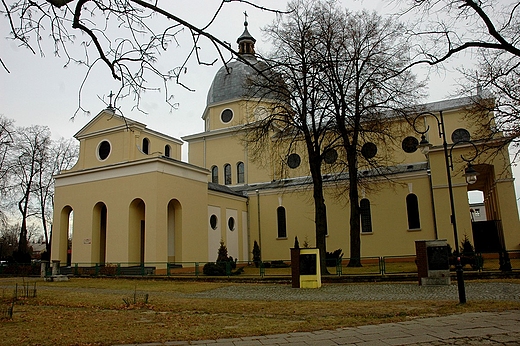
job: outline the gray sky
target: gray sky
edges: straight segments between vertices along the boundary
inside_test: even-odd
[[[118,89],[118,82],[112,79],[107,67],[100,63],[95,66],[85,83],[81,95],[81,105],[91,113],[80,112],[71,120],[78,107],[79,91],[87,68],[71,63],[67,68],[63,67],[67,60],[63,57],[55,57],[49,41],[44,38],[45,57],[32,54],[29,50],[19,47],[16,42],[0,38],[0,54],[11,73],[0,70],[0,114],[8,118],[15,119],[17,126],[45,125],[50,128],[55,138],[63,137],[70,138],[106,106],[99,98],[109,99],[107,94]],[[207,91],[217,70],[223,65],[219,62],[210,67],[197,65],[194,60],[188,66],[188,72],[182,82],[196,91],[192,92],[172,84],[170,90],[179,106],[178,110],[172,110],[164,101],[164,92],[147,92],[142,101],[141,107],[147,114],[132,109],[133,101],[127,100],[120,103],[121,110],[126,117],[145,123],[150,128],[178,138],[182,136],[202,131],[204,126],[201,117],[205,107]],[[236,48],[236,40],[243,30],[244,10],[248,12],[249,32],[257,39],[256,50],[263,53],[269,50],[269,46],[263,39],[260,28],[271,22],[276,17],[273,13],[258,10],[241,3],[227,3],[214,24],[208,30],[221,40],[229,42]],[[186,0],[172,2],[175,14],[202,27],[212,16],[220,2],[215,0]],[[452,63],[448,70],[439,75],[430,75],[428,102],[447,98],[456,91],[454,68],[471,61],[471,56],[464,55]],[[187,49],[191,48],[188,35],[183,35],[179,47],[171,46],[159,61],[158,67],[172,68],[179,65],[185,58]],[[362,9],[377,10],[382,13],[393,11],[385,0],[342,0],[343,6],[354,11]],[[284,10],[287,1],[272,0],[255,0],[262,6]],[[208,62],[216,57],[216,51],[206,44],[202,52]],[[2,19],[0,23],[0,32],[4,33],[8,31],[6,20]],[[424,74],[426,70],[416,70],[420,74]],[[156,80],[154,85],[161,86],[160,81]],[[79,47],[72,48],[78,50],[83,48]]]

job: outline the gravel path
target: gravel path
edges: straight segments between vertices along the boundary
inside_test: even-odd
[[[267,285],[263,284],[253,285],[236,285],[214,289],[185,296],[197,298],[220,299],[274,300],[345,301],[353,300],[358,301],[412,300],[458,300],[458,290],[455,284],[447,286],[420,286],[416,283],[399,283],[385,284],[373,283],[367,284],[327,284],[318,289],[295,289],[287,285]],[[520,284],[506,283],[466,282],[465,285],[467,300],[487,300],[520,301]]]

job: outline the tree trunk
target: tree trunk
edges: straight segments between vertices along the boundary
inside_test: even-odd
[[[321,173],[321,158],[319,154],[313,153],[309,153],[309,160],[313,182],[313,196],[315,207],[316,240],[316,247],[318,248],[320,256],[320,260],[321,274],[329,274],[326,265],[326,246],[327,224],[326,207],[323,192],[323,181]]]
[[[350,259],[347,267],[361,267],[361,252],[360,229],[360,216],[359,199],[357,169],[357,154],[355,148],[351,145],[346,148],[347,152],[347,156],[349,176],[349,189],[350,211]]]

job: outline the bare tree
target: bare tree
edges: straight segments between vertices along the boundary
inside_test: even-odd
[[[320,36],[324,40],[321,52],[323,61],[327,64],[321,79],[324,91],[330,98],[333,108],[335,129],[339,135],[346,159],[350,208],[350,259],[349,266],[361,266],[359,187],[364,179],[358,174],[361,160],[364,167],[371,166],[376,169],[386,166],[391,158],[385,156],[381,153],[377,154],[377,144],[387,146],[394,145],[401,141],[397,127],[391,124],[393,118],[401,115],[420,100],[423,95],[424,84],[418,81],[408,68],[410,64],[410,46],[402,34],[406,27],[391,18],[385,19],[376,13],[363,11],[358,13],[336,13],[337,18],[328,17],[320,18],[319,23],[325,26],[322,32],[330,34]],[[326,29],[335,23],[333,33]]]
[[[431,64],[438,64],[465,50],[472,49],[487,49],[503,51],[520,58],[520,48],[518,44],[520,37],[518,10],[520,5],[517,1],[467,0],[394,0],[394,2],[403,3],[408,6],[403,13],[413,13],[415,20],[415,30],[409,32],[414,36],[416,46],[419,50],[419,61]]]
[[[319,89],[322,64],[316,51],[320,51],[318,13],[327,10],[323,2],[295,0],[288,5],[289,15],[285,18],[279,18],[263,30],[276,49],[265,60],[269,66],[250,82],[256,92],[256,96],[263,102],[269,102],[268,115],[252,124],[248,125],[246,138],[249,145],[253,148],[252,152],[265,153],[266,149],[271,147],[274,139],[274,149],[285,164],[283,169],[296,168],[300,163],[290,162],[290,155],[302,150],[306,153],[310,174],[312,178],[316,245],[320,252],[322,274],[328,272],[325,264],[327,227],[326,208],[323,187],[322,165],[324,152],[333,144],[328,135],[331,128],[329,106],[326,95]],[[283,170],[279,176],[284,175]]]
[[[46,147],[43,155],[44,157],[41,168],[38,172],[35,184],[38,214],[37,216],[41,222],[47,253],[50,253],[51,242],[50,241],[50,232],[49,225],[52,229],[52,222],[54,199],[54,175],[64,170],[70,169],[77,160],[79,149],[76,142],[72,139],[66,140],[62,138],[57,141],[51,141],[50,145]]]
[[[465,0],[396,0],[396,2],[407,4],[406,13],[412,13],[416,20],[416,30],[409,32],[418,49],[415,64],[426,63],[433,66],[441,66],[463,51],[470,51],[474,54],[476,67],[470,66],[459,70],[465,78],[461,79],[459,91],[461,95],[473,97],[474,106],[468,111],[475,125],[487,125],[479,135],[484,139],[492,140],[498,132],[507,139],[501,141],[499,146],[494,140],[493,146],[497,149],[503,148],[512,142],[517,160],[520,152],[518,144],[520,136],[520,87],[518,78],[520,74],[520,30],[519,1]],[[483,116],[491,111],[496,114],[491,125],[489,117]],[[490,102],[491,94],[495,100]]]
[[[12,257],[18,246],[18,239],[19,235],[20,225],[16,224],[12,224],[4,223],[0,229],[0,260],[4,261],[5,260],[10,260]]]
[[[18,249],[16,255],[18,261],[23,262],[30,261],[28,245],[28,219],[37,213],[37,206],[35,206],[33,197],[36,193],[37,189],[38,178],[45,164],[46,156],[46,152],[51,142],[49,128],[41,126],[33,126],[25,128],[18,128],[15,135],[15,139],[16,145],[11,160],[11,169],[13,173],[11,187],[17,201],[18,210],[20,214],[21,222],[18,245]]]
[[[7,188],[9,183],[9,178],[11,171],[9,168],[9,164],[8,160],[13,146],[13,135],[14,131],[13,124],[13,120],[0,116],[0,193],[5,197],[8,191],[7,192]],[[0,203],[0,223],[5,225],[6,221],[6,209],[8,209],[8,206],[4,205],[6,201],[6,197]]]
[[[342,171],[348,172],[348,191],[350,207],[350,266],[361,266],[359,187],[362,181],[358,173],[360,159],[364,167],[371,166],[379,170],[380,175],[386,173],[379,167],[387,165],[391,159],[387,154],[366,153],[367,143],[370,148],[376,147],[374,143],[390,145],[402,140],[395,126],[389,126],[395,117],[419,101],[424,87],[408,69],[410,65],[409,46],[402,34],[404,27],[390,18],[386,20],[374,13],[362,12],[353,14],[340,8],[335,2],[305,1],[295,1],[290,4],[288,20],[275,22],[265,30],[276,48],[269,63],[285,83],[285,87],[276,89],[286,92],[279,99],[287,101],[274,107],[270,116],[255,123],[253,134],[267,136],[274,129],[279,131],[275,137],[288,153],[300,144],[304,144],[312,180],[316,229],[316,245],[320,250],[320,255],[325,259],[326,211],[323,184],[323,172],[336,173],[337,183],[344,185]],[[249,142],[266,148],[266,144],[254,137]],[[324,162],[335,164],[323,166]],[[270,82],[275,78],[264,78]],[[277,82],[271,86],[281,85]]]
[[[51,44],[55,55],[65,57],[67,65],[74,63],[86,66],[88,71],[85,77],[87,79],[92,68],[99,63],[106,66],[112,78],[121,82],[114,103],[119,98],[130,95],[135,98],[135,106],[139,109],[142,93],[149,90],[164,91],[166,102],[175,107],[168,87],[172,81],[190,89],[180,78],[186,73],[188,60],[195,59],[200,64],[210,65],[221,59],[225,64],[225,52],[235,54],[231,47],[210,33],[209,29],[226,3],[237,2],[265,10],[272,10],[254,4],[246,0],[220,0],[215,12],[206,25],[198,27],[177,15],[175,9],[176,3],[170,1],[119,0],[1,0],[0,13],[7,20],[10,30],[9,37],[34,53],[44,55],[47,35]],[[179,56],[173,68],[164,71],[157,67],[157,62],[161,54],[171,46],[180,45],[178,38],[186,30],[191,38],[191,49],[186,56]],[[204,40],[216,49],[210,55],[208,62],[201,52],[201,44]],[[78,54],[73,45],[83,47],[83,52]],[[2,66],[9,73],[8,66],[0,59]],[[159,79],[160,84],[156,84],[152,81]],[[78,110],[81,109],[81,98]]]

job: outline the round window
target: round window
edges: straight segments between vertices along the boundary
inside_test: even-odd
[[[230,231],[234,231],[235,227],[235,219],[232,217],[231,216],[228,220],[228,226]]]
[[[328,164],[333,164],[337,159],[338,155],[336,150],[332,148],[331,148],[324,152],[323,156],[323,160]]]
[[[216,215],[214,214],[210,216],[210,227],[214,230],[218,229],[217,228],[218,219]]]
[[[364,144],[361,149],[361,153],[365,159],[370,159],[376,156],[377,152],[377,147],[374,143],[368,142]]]
[[[221,114],[221,118],[222,122],[227,123],[231,121],[233,117],[233,113],[231,109],[225,109]]]
[[[101,142],[98,147],[98,156],[100,160],[105,160],[109,155],[111,150],[111,146],[109,142],[105,140]]]
[[[470,135],[469,131],[463,128],[459,128],[455,130],[454,130],[451,136],[451,139],[453,143],[462,142],[466,142],[470,140]]]
[[[414,137],[411,136],[404,138],[402,142],[402,149],[407,153],[413,153],[417,150],[419,143],[419,141]]]
[[[301,159],[299,155],[295,153],[288,155],[287,163],[289,167],[293,169],[297,168],[300,164],[301,163]]]

